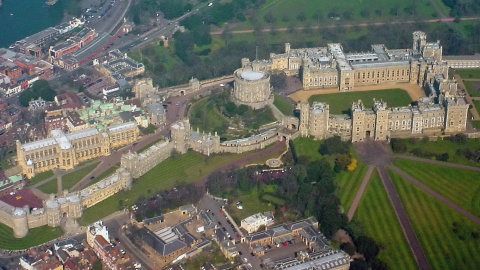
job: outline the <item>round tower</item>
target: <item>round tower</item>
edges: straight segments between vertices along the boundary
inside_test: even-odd
[[[122,181],[124,189],[128,190],[131,188],[132,184],[132,178],[130,173],[125,168],[121,167],[117,170],[117,171],[120,181]]]
[[[270,87],[270,78],[269,74],[261,71],[250,68],[243,68],[237,69],[234,73],[234,88],[232,92],[232,98],[234,102],[238,105],[247,105],[255,109],[260,109],[266,106],[271,98],[272,100],[272,91]]]
[[[25,237],[27,235],[28,231],[28,227],[27,214],[25,210],[21,208],[15,208],[12,214],[12,223],[13,227],[14,237],[19,238]]]
[[[60,204],[51,196],[49,200],[48,200],[44,203],[44,207],[47,218],[47,225],[51,227],[56,227],[60,225],[61,217],[60,212]]]

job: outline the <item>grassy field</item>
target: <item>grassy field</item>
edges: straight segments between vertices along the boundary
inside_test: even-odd
[[[394,165],[445,197],[449,200],[457,204],[471,213],[480,217],[480,172],[465,170],[454,168],[446,167],[439,165],[419,162],[398,158],[394,160]]]
[[[480,69],[458,69],[454,71],[464,79],[480,79]]]
[[[53,179],[53,180],[47,182],[42,185],[41,185],[36,188],[43,192],[47,194],[56,194],[58,191],[57,179]]]
[[[53,176],[54,175],[53,171],[49,170],[51,171],[47,171],[40,173],[37,174],[29,180],[27,186],[31,186],[40,182],[48,178]]]
[[[237,202],[232,202],[228,209],[229,214],[233,217],[239,225],[241,220],[251,215],[261,212],[265,212],[274,209],[274,205],[270,203],[267,203],[260,201],[258,188],[253,188],[251,192],[240,197],[239,201],[242,201],[242,205],[243,209],[238,209],[235,204]],[[279,198],[274,197],[275,199]]]
[[[298,158],[302,156],[304,156],[308,157],[310,161],[313,161],[318,160],[322,158],[322,156],[318,151],[318,150],[320,146],[323,142],[323,140],[319,140],[317,141],[307,137],[298,137],[292,141],[294,149],[294,155]]]
[[[141,196],[150,197],[158,191],[171,188],[180,183],[191,183],[197,181],[220,166],[234,160],[252,153],[248,152],[240,154],[222,154],[206,157],[196,152],[190,151],[188,153],[175,157],[171,157],[160,163],[147,173],[134,182],[132,189],[127,192],[120,192],[101,202],[85,210],[79,222],[83,225],[89,224],[106,216],[112,213],[118,209],[120,198],[128,206],[133,205],[136,199]]]
[[[63,176],[62,177],[62,187],[65,191],[65,189],[69,189],[82,179],[97,167],[100,163],[101,162],[97,162],[95,163],[87,166],[81,169],[79,169]]]
[[[25,237],[18,239],[13,236],[13,230],[9,227],[1,223],[0,224],[0,248],[8,250],[20,250],[39,245],[54,239],[60,237],[63,233],[60,227],[51,228],[45,225],[37,228],[30,229],[28,233]]]
[[[192,106],[190,117],[190,121],[192,124],[192,129],[196,131],[197,127],[200,131],[210,132],[214,133],[216,130],[219,134],[223,134],[228,126],[228,122],[215,108],[212,102],[207,98],[198,101]]]
[[[386,90],[382,90],[359,92],[340,93],[320,95],[315,95],[309,98],[310,105],[315,101],[325,102],[325,103],[329,104],[330,110],[330,114],[349,114],[351,108],[352,102],[355,102],[361,99],[366,107],[370,108],[372,105],[373,99],[379,100],[381,99],[386,102],[388,107],[392,107],[405,106],[409,105],[412,101],[410,97],[407,92],[401,89],[390,89]]]
[[[407,145],[407,153],[416,148],[421,148],[432,153],[438,154],[447,153],[449,154],[448,162],[472,166],[480,166],[480,164],[476,164],[472,162],[463,156],[456,153],[458,149],[476,149],[480,148],[480,139],[469,139],[463,144],[455,143],[449,140],[425,141],[421,140],[414,142],[413,144],[411,140],[405,140]]]
[[[286,116],[293,116],[293,109],[294,109],[291,102],[290,103],[289,98],[278,94],[274,93],[274,105]]]
[[[475,120],[477,121],[472,121],[472,124],[474,128],[479,129],[480,129],[480,120]]]
[[[378,174],[375,170],[372,176],[355,214],[354,219],[362,223],[366,235],[372,238],[382,247],[378,257],[389,265],[390,269],[403,269],[407,270],[414,269],[418,269],[417,265],[408,243],[403,233],[402,229]]]
[[[399,20],[402,18],[411,18],[420,17],[425,19],[438,17],[428,0],[411,1],[393,0],[389,1],[375,0],[365,0],[361,1],[353,0],[348,0],[333,2],[326,1],[304,0],[291,1],[287,0],[267,0],[265,4],[258,10],[257,15],[258,19],[262,25],[274,25],[278,27],[285,27],[293,23],[297,25],[315,24],[322,23],[332,23],[346,21],[350,22],[355,21],[365,22]],[[249,21],[239,25],[239,29],[253,28]],[[439,0],[438,5],[445,7]],[[409,6],[414,11],[410,13]],[[330,16],[340,17],[337,19]]]
[[[113,173],[114,171],[120,167],[120,163],[117,163],[111,167],[96,177],[91,181],[89,183],[87,186],[89,186],[98,182],[102,180],[106,177]]]
[[[480,81],[469,81],[465,80],[462,82],[464,82],[467,92],[473,97],[480,97]]]
[[[480,115],[480,100],[473,100],[473,105],[474,103],[475,108]]]
[[[355,195],[359,188],[368,168],[368,166],[357,158],[358,162],[357,167],[354,171],[349,172],[343,171],[337,174],[334,179],[337,186],[337,194],[341,202],[342,207],[346,213],[351,205],[355,196]]]
[[[408,215],[413,228],[427,259],[431,269],[476,269],[480,263],[480,239],[474,239],[471,234],[473,232],[480,232],[480,227],[412,184],[406,181],[394,173],[390,173],[393,182]],[[454,230],[456,225],[460,225],[462,229],[457,234]],[[464,241],[459,237],[459,233],[464,237]]]

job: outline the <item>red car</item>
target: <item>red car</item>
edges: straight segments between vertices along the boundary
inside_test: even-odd
[[[283,246],[286,247],[288,246],[288,243],[287,242],[283,242]]]

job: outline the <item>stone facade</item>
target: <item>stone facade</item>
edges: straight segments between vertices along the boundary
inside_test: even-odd
[[[73,168],[78,164],[83,161],[101,156],[105,156],[110,154],[111,149],[119,147],[135,142],[138,138],[139,131],[134,122],[129,122],[107,128],[105,133],[93,128],[66,134],[61,130],[51,130],[51,137],[41,140],[22,144],[17,141],[17,160],[22,169],[22,173],[29,178],[40,172],[51,170],[56,168],[68,170]]]
[[[232,98],[234,102],[238,105],[247,105],[255,109],[259,109],[265,107],[268,103],[269,100],[273,101],[273,97],[270,85],[270,76],[268,73],[252,68],[242,68],[234,71],[234,88],[232,92]]]
[[[158,164],[169,157],[170,157],[174,144],[168,141],[160,141],[143,152],[139,153],[133,152],[135,153],[130,152],[121,156],[121,166],[127,169],[131,174],[133,178],[138,178],[146,173]]]

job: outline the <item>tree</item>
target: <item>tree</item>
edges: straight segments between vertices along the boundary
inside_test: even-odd
[[[402,139],[396,138],[392,138],[390,142],[391,147],[393,152],[398,153],[405,153],[407,150],[407,146],[404,140]]]
[[[337,157],[335,160],[335,164],[334,168],[335,172],[346,171],[351,162],[351,158],[350,154],[342,154],[338,156]]]
[[[350,152],[350,143],[349,141],[343,142],[339,136],[335,136],[327,139],[325,141],[320,147],[319,149],[319,153],[323,155],[340,154],[346,154]]]
[[[374,240],[373,239],[366,236],[359,236],[355,241],[355,243],[357,248],[357,252],[363,254],[367,262],[371,259],[375,258],[378,254],[380,250],[378,246]]]
[[[367,270],[368,268],[368,266],[364,259],[359,258],[355,258],[350,264],[350,270]]]
[[[340,247],[343,250],[348,254],[351,256],[353,256],[354,255],[356,251],[356,247],[350,242],[345,242],[341,244]]]

